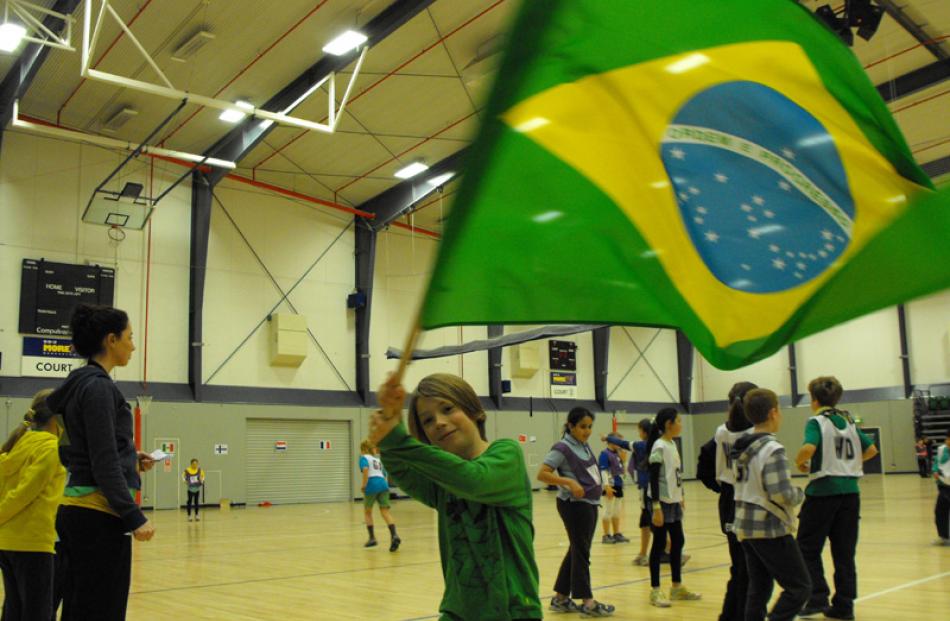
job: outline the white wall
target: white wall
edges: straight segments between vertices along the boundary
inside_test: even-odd
[[[846,390],[899,386],[903,385],[897,313],[894,308],[887,308],[813,335],[799,342],[797,348],[798,377],[802,392],[807,392],[807,384],[813,378],[824,375],[832,375],[838,378]]]
[[[905,307],[908,326],[909,351],[911,363],[911,376],[914,384],[950,383],[950,290],[941,293],[910,302]]]
[[[128,312],[138,350],[129,366],[115,371],[119,380],[142,380],[145,363],[145,308],[147,249],[147,231],[127,231],[127,238],[119,243],[109,240],[107,227],[83,223],[80,218],[94,189],[122,159],[120,155],[99,148],[43,138],[9,130],[4,132],[0,166],[0,350],[4,353],[1,375],[19,376],[22,340],[18,332],[21,263],[24,258],[43,259],[67,263],[93,263],[116,268],[115,305]],[[147,380],[164,382],[186,382],[187,339],[190,188],[185,182],[158,204],[152,218],[152,252],[149,285],[149,310]],[[167,186],[183,169],[171,164],[154,164],[154,195]],[[143,182],[148,189],[148,167],[137,163],[125,169],[115,186],[128,181]]]
[[[386,360],[385,353],[388,347],[402,349],[417,314],[435,255],[438,241],[393,227],[378,234],[375,265],[370,350],[371,389],[375,389],[397,366],[398,360]],[[477,352],[465,355],[416,361],[409,366],[404,381],[405,386],[411,390],[425,375],[438,372],[456,374],[467,380],[479,395],[488,395],[487,352]],[[418,349],[431,349],[486,338],[487,330],[483,325],[462,328],[454,327],[424,332],[417,343]]]
[[[610,345],[608,355],[608,379],[607,384],[608,400],[660,402],[678,401],[677,355],[675,330],[633,327],[612,327],[610,333]]]
[[[224,181],[215,189],[209,241],[204,310],[204,381],[210,384],[331,390],[344,390],[355,385],[353,312],[346,309],[346,296],[354,291],[354,235],[350,217],[316,209],[280,196]],[[303,315],[320,348],[308,336],[307,357],[300,367],[279,367],[270,365],[270,324],[264,319],[271,313],[294,313]],[[266,272],[249,248],[255,251],[266,268]],[[269,270],[278,286],[266,275]]]
[[[788,355],[785,347],[771,356],[745,367],[729,371],[721,370],[713,366],[697,353],[694,358],[695,363],[693,376],[694,378],[692,399],[697,402],[726,400],[729,392],[734,384],[741,381],[750,381],[761,387],[770,389],[781,395],[790,394],[790,379],[788,369]]]

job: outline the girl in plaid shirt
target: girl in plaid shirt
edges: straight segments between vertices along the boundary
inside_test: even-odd
[[[767,604],[773,591],[773,581],[777,581],[784,590],[768,617],[772,621],[792,621],[807,602],[811,592],[811,581],[801,553],[792,534],[796,528],[795,507],[803,502],[804,493],[791,482],[789,463],[784,448],[775,437],[782,419],[775,393],[766,389],[752,389],[746,395],[743,401],[745,414],[754,425],[754,431],[736,441],[732,454],[736,472],[735,498],[736,504],[734,531],[741,543],[745,554],[749,578],[745,617],[746,621],[765,619]]]

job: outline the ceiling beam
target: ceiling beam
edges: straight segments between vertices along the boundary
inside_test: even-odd
[[[950,60],[940,60],[902,75],[894,79],[875,86],[885,102],[890,102],[938,84],[950,78]]]
[[[409,179],[404,180],[363,203],[359,206],[360,210],[372,213],[376,216],[370,223],[373,229],[378,231],[383,229],[428,195],[437,190],[443,184],[432,184],[430,181],[444,174],[452,173],[457,176],[460,172],[468,149],[464,148],[435,164],[425,171]]]
[[[285,109],[303,95],[313,86],[332,73],[341,71],[357,59],[360,50],[354,50],[342,56],[325,55],[285,87],[260,108],[277,113]],[[219,157],[215,154],[227,154],[230,161],[239,162],[265,138],[278,125],[262,123],[259,119],[248,118],[211,147],[205,154],[212,157]],[[365,45],[371,48],[379,43],[429,6],[434,0],[397,0],[366,24],[361,30],[369,39]],[[211,182],[214,186],[224,175],[215,170],[211,175]]]
[[[10,120],[14,101],[20,99],[26,92],[50,51],[50,47],[36,43],[26,45],[19,57],[11,67],[0,85],[0,136]],[[82,0],[58,0],[49,10],[65,15],[71,15]],[[53,16],[47,16],[43,21],[44,26],[54,32],[59,33],[65,26],[64,20]]]
[[[950,59],[950,54],[942,47],[940,42],[935,41],[932,36],[927,33],[922,26],[918,24],[893,0],[877,0],[877,4],[906,31],[920,43],[938,60],[946,60]]]

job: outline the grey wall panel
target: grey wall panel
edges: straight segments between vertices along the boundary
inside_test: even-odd
[[[350,424],[344,421],[275,419],[248,419],[246,431],[246,456],[247,503],[252,504],[265,501],[277,504],[342,501],[350,499],[352,478]],[[275,445],[278,441],[286,443],[286,450],[276,450]]]
[[[155,400],[144,420],[145,447],[152,448],[156,438],[179,438],[180,465],[192,457],[197,457],[208,474],[206,496],[207,502],[216,502],[221,495],[236,503],[247,502],[247,457],[244,446],[247,420],[267,418],[347,421],[352,431],[349,486],[359,496],[359,474],[356,469],[359,440],[366,435],[368,410],[359,408],[283,406],[248,404],[166,402]],[[847,408],[863,420],[865,425],[881,428],[885,472],[914,472],[916,468],[913,445],[912,401],[895,400],[847,404]],[[535,436],[536,442],[525,445],[526,462],[539,461],[559,436],[567,411],[552,412],[536,410],[531,417],[527,412],[489,411],[487,428],[489,439],[500,437]],[[725,418],[725,412],[719,412],[684,416],[683,460],[686,477],[694,477],[697,451]],[[151,507],[156,490],[161,506],[167,506],[177,500],[181,472],[173,471],[167,475],[159,470],[145,477],[145,504]],[[811,412],[808,408],[783,408],[784,421],[779,436],[792,457],[802,442],[804,425]],[[28,398],[0,396],[0,424],[5,435],[20,421],[30,402]],[[621,432],[635,438],[635,423],[647,414],[629,412],[618,415]],[[600,434],[610,430],[610,414],[598,414],[595,421],[595,435],[591,445],[598,453],[603,446],[599,441]],[[228,456],[216,456],[213,452],[214,443],[228,444]],[[529,464],[529,476],[533,479],[538,467]],[[161,484],[170,486],[157,488]]]

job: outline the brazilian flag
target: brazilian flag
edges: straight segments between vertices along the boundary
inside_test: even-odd
[[[423,329],[462,324],[571,323],[648,325],[681,328],[711,364],[733,369],[770,355],[785,344],[860,315],[950,286],[950,192],[938,192],[915,162],[895,122],[853,54],[809,12],[792,0],[526,0],[519,14],[443,238],[420,318]]]

